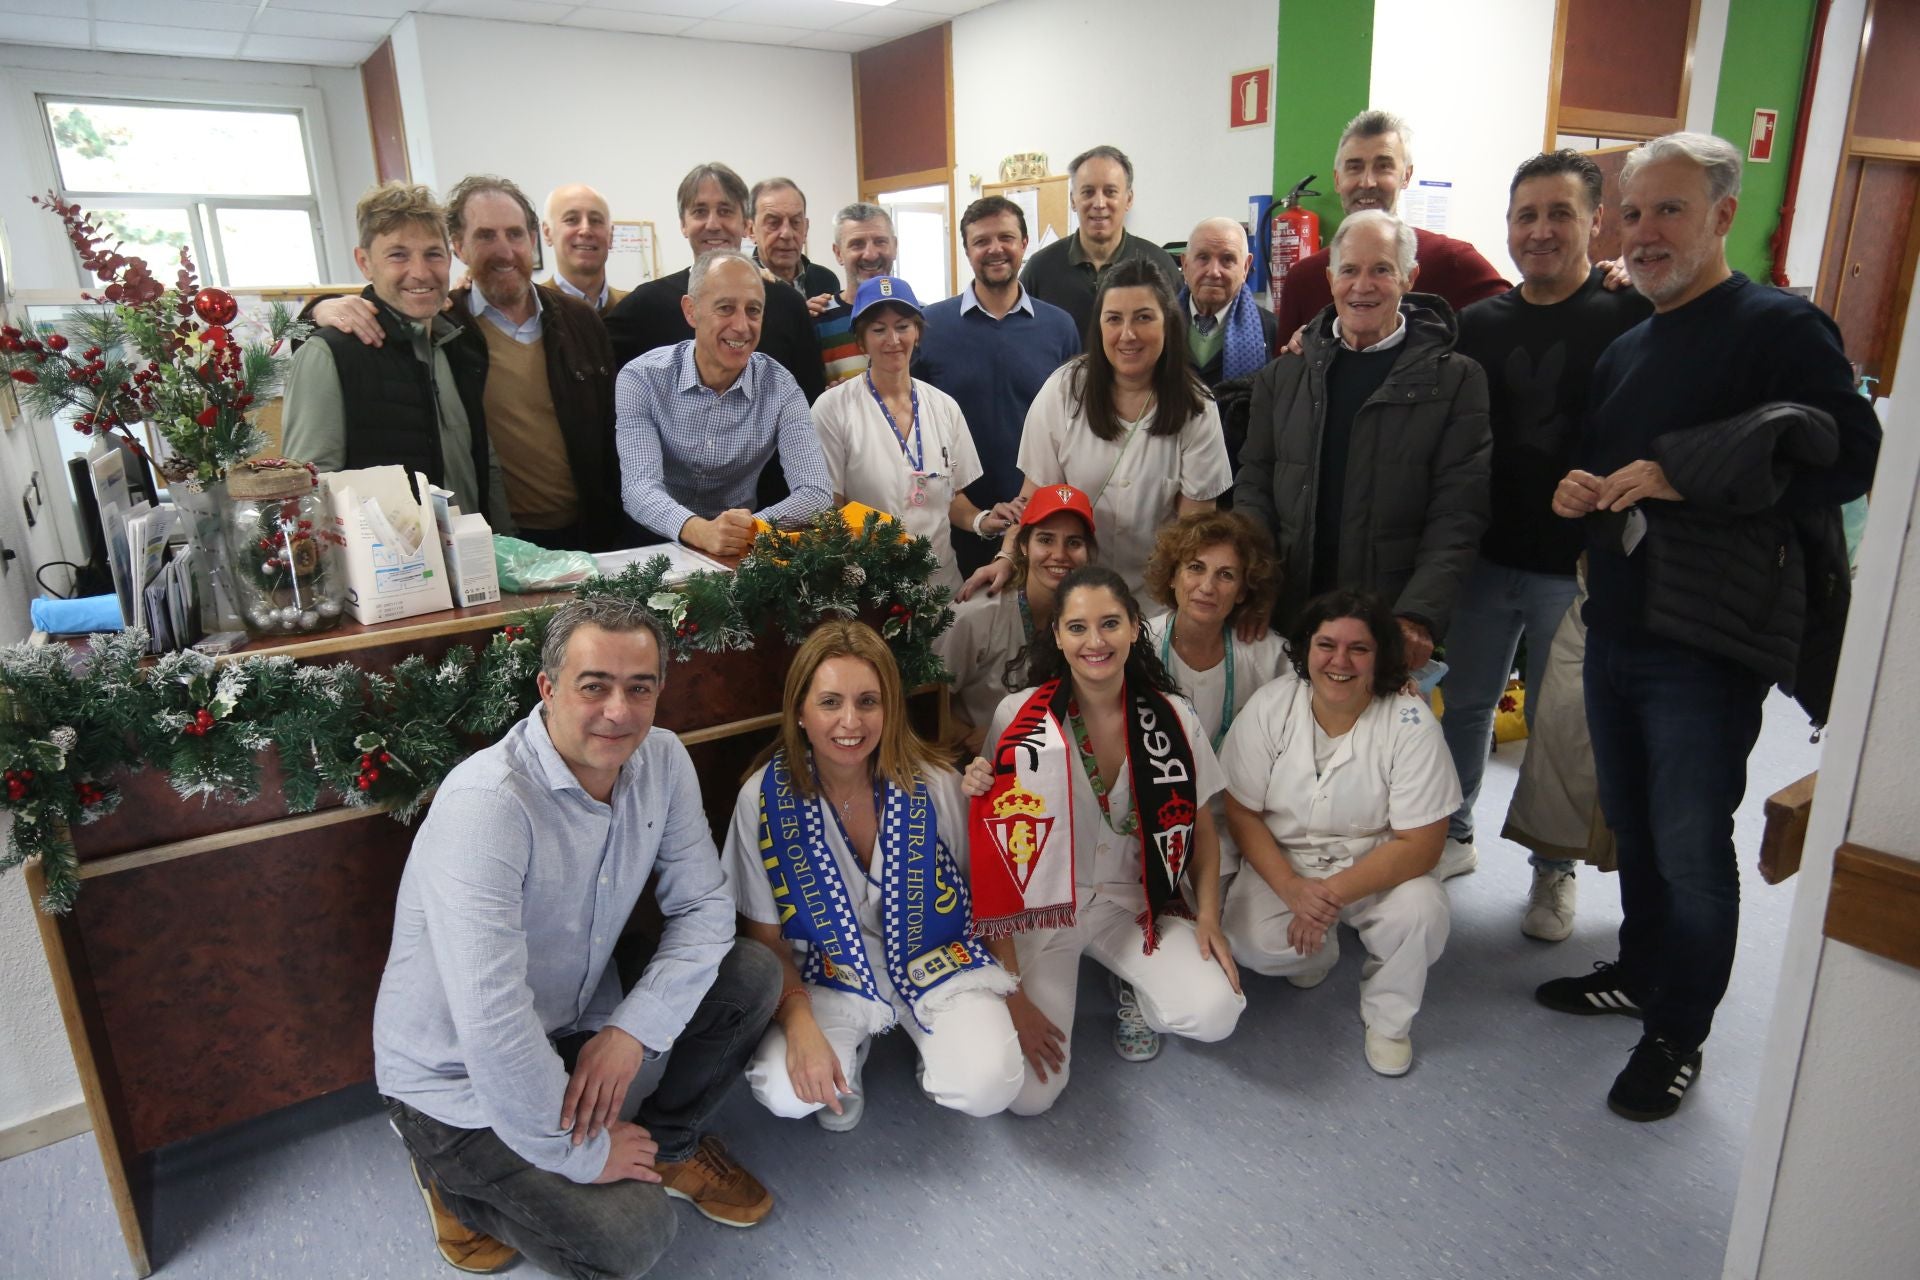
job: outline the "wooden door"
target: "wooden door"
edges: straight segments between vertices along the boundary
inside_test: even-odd
[[[1839,324],[1848,358],[1866,376],[1875,379],[1873,393],[1882,396],[1890,394],[1920,239],[1920,162],[1849,156],[1842,172],[1817,301]]]

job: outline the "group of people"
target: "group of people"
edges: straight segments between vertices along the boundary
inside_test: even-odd
[[[1082,955],[1112,975],[1114,1049],[1129,1062],[1155,1058],[1165,1036],[1224,1039],[1247,1009],[1242,968],[1313,988],[1335,968],[1343,923],[1359,936],[1364,1059],[1384,1077],[1412,1068],[1412,1025],[1450,926],[1446,878],[1475,866],[1473,811],[1497,706],[1524,641],[1528,721],[1540,730],[1522,777],[1535,870],[1522,929],[1547,942],[1572,933],[1574,866],[1597,831],[1615,845],[1624,917],[1617,960],[1538,988],[1548,1008],[1644,1020],[1607,1104],[1635,1121],[1670,1116],[1691,1085],[1731,964],[1739,898],[1731,828],[1766,690],[1780,683],[1821,716],[1847,571],[1836,509],[1870,484],[1879,432],[1826,315],[1729,269],[1724,241],[1738,204],[1740,155],[1721,139],[1677,133],[1636,149],[1620,178],[1621,260],[1593,265],[1602,174],[1583,154],[1546,152],[1519,165],[1509,193],[1512,287],[1467,244],[1407,227],[1392,212],[1413,167],[1406,122],[1369,110],[1337,142],[1340,228],[1281,282],[1276,320],[1248,291],[1246,230],[1223,218],[1196,227],[1180,265],[1127,229],[1132,163],[1098,146],[1070,166],[1079,232],[1033,256],[1019,206],[987,197],[961,218],[973,283],[928,307],[891,270],[892,228],[874,205],[842,209],[833,240],[844,283],[806,258],[806,202],[793,184],[701,165],[679,190],[694,267],[618,298],[604,283],[605,204],[581,188],[556,191],[544,227],[564,275],[530,283],[535,213],[510,182],[471,178],[450,197],[448,229],[473,283],[445,310],[448,242],[418,188],[382,187],[361,204],[366,296],[320,304],[288,398],[288,453],[318,441],[323,465],[368,465],[385,446],[537,541],[673,538],[722,556],[743,553],[755,532],[857,498],[926,537],[961,601],[942,641],[957,740],[918,736],[890,649],[859,621],[825,622],[791,659],[778,731],[744,781],[717,847],[685,747],[652,719],[666,672],[661,624],[643,607],[601,597],[563,605],[547,628],[538,709],[443,783],[404,873],[374,1031],[378,1077],[450,1263],[486,1271],[521,1253],[575,1276],[642,1275],[672,1239],[671,1197],[733,1227],[763,1220],[773,1198],[706,1127],[738,1078],[768,1110],[842,1132],[860,1121],[871,1038],[903,1027],[930,1099],[970,1115],[1045,1113],[1067,1085]],[[323,376],[339,384],[303,421],[294,397]],[[516,473],[516,450],[544,450],[544,486]],[[659,920],[628,923],[649,879]]]

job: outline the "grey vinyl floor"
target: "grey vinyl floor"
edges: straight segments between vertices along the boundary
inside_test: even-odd
[[[1214,1046],[1172,1041],[1153,1063],[1124,1064],[1108,1048],[1112,1007],[1104,979],[1089,965],[1075,1028],[1075,1078],[1057,1108],[1044,1118],[976,1121],[942,1111],[919,1096],[905,1039],[885,1037],[865,1070],[869,1104],[861,1127],[843,1136],[766,1116],[739,1090],[719,1115],[717,1130],[780,1198],[771,1218],[750,1232],[713,1226],[684,1207],[679,1239],[656,1274],[680,1277],[1252,1276],[1326,1280],[1336,1277],[1584,1277],[1696,1280],[1718,1277],[1794,886],[1767,887],[1747,865],[1740,958],[1697,1084],[1674,1119],[1638,1126],[1610,1115],[1603,1096],[1639,1033],[1635,1021],[1553,1015],[1530,999],[1536,983],[1611,957],[1620,910],[1613,879],[1583,872],[1576,934],[1557,946],[1526,940],[1517,929],[1529,875],[1521,850],[1496,839],[1521,755],[1513,746],[1496,753],[1478,806],[1481,870],[1449,882],[1455,925],[1415,1028],[1415,1069],[1394,1081],[1365,1068],[1357,1009],[1359,948],[1349,944],[1333,977],[1311,992],[1249,974],[1250,1005],[1234,1037]],[[350,1091],[166,1151],[158,1163],[150,1242],[161,1277],[438,1277],[452,1274],[437,1258],[400,1149],[370,1088]],[[0,1163],[0,1277],[130,1276],[90,1134]],[[1802,713],[1775,694],[1755,756],[1737,833],[1744,864],[1758,847],[1763,797],[1817,765]]]

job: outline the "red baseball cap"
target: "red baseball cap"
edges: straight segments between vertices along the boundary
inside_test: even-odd
[[[1070,485],[1058,484],[1041,486],[1030,496],[1021,520],[1022,527],[1037,524],[1055,514],[1065,511],[1079,516],[1083,521],[1089,534],[1095,533],[1095,522],[1091,502],[1083,491]]]

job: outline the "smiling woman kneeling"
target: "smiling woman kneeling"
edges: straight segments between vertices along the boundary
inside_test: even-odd
[[[1030,675],[1034,689],[1003,699],[990,724],[987,755],[969,765],[964,786],[974,800],[972,871],[978,925],[1022,987],[1007,1001],[1027,1064],[1026,1080],[1009,1110],[1028,1116],[1050,1108],[1067,1082],[1080,957],[1088,953],[1122,983],[1122,1032],[1115,1045],[1129,1061],[1152,1057],[1161,1032],[1211,1042],[1231,1034],[1246,1003],[1219,921],[1218,845],[1207,803],[1223,786],[1218,763],[1197,718],[1141,635],[1139,608],[1118,573],[1091,564],[1069,573],[1060,585],[1052,628],[1038,634]],[[1195,897],[1191,919],[1180,894],[1190,880]]]
[[[1443,951],[1451,921],[1445,890],[1428,874],[1439,861],[1448,817],[1459,804],[1460,788],[1438,724],[1424,701],[1401,692],[1408,675],[1401,628],[1378,596],[1337,590],[1308,601],[1288,641],[1292,670],[1261,689],[1235,721],[1221,755],[1228,786],[1227,818],[1244,862],[1222,915],[1238,963],[1304,988],[1320,984],[1338,961],[1338,923],[1354,926],[1368,954],[1360,989],[1367,1062],[1380,1075],[1403,1075],[1412,1064],[1410,1025],[1422,1002],[1428,969]]]
[[[786,679],[782,732],[741,788],[723,859],[744,935],[765,944],[779,958],[785,979],[774,1019],[746,1073],[754,1097],[780,1117],[816,1115],[823,1128],[841,1132],[855,1127],[865,1107],[860,1074],[872,1036],[902,1024],[920,1055],[920,1086],[934,1101],[971,1115],[988,1116],[1006,1108],[1023,1081],[1017,1040],[1004,997],[1016,984],[974,938],[965,870],[967,811],[957,776],[911,728],[894,656],[876,632],[860,622],[830,621],[817,628],[797,652]]]

